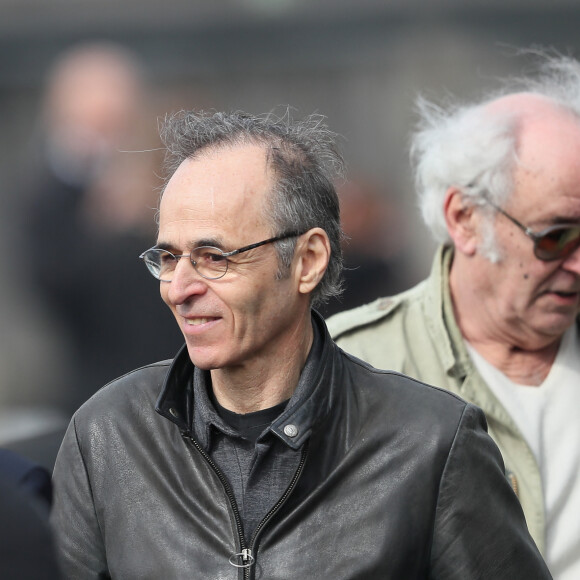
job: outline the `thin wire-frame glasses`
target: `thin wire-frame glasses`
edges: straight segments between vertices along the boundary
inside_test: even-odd
[[[525,226],[512,216],[488,199],[487,203],[521,229],[534,243],[534,254],[540,261],[552,261],[565,258],[571,254],[580,244],[580,225],[576,224],[559,224],[551,226],[537,233],[533,232],[530,228]]]
[[[243,253],[258,247],[278,241],[301,235],[297,232],[293,232],[274,237],[228,252],[224,252],[218,248],[210,246],[202,246],[195,248],[188,254],[176,255],[165,249],[153,247],[142,253],[139,257],[145,264],[149,272],[157,279],[164,282],[171,282],[178,261],[182,258],[189,258],[191,263],[197,272],[205,279],[214,280],[222,278],[227,272],[230,257]]]

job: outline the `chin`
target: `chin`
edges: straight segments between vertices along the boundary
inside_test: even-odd
[[[575,321],[575,317],[565,316],[567,317],[553,317],[550,321],[546,321],[541,327],[540,332],[545,336],[549,336],[555,339],[559,339],[569,328],[571,328]]]
[[[209,349],[192,346],[188,346],[188,353],[191,361],[196,367],[202,370],[212,370],[219,367],[220,365],[219,357],[216,356],[216,353],[208,352]]]

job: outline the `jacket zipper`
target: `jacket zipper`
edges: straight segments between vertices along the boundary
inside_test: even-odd
[[[262,530],[286,501],[294,489],[302,473],[308,450],[308,440],[304,445],[302,450],[300,462],[298,467],[287,489],[272,508],[265,516],[257,527],[252,536],[250,543],[250,554],[252,554],[258,537]],[[244,580],[250,580],[250,568],[246,568],[244,571]],[[256,557],[254,554],[254,563]]]
[[[223,486],[231,506],[233,512],[237,530],[240,547],[240,553],[243,560],[254,560],[250,566],[244,567],[243,576],[244,580],[250,580],[250,570],[255,563],[255,556],[253,553],[253,548],[259,534],[268,522],[283,505],[293,490],[302,472],[305,463],[308,447],[308,441],[304,444],[299,465],[288,487],[284,493],[262,520],[253,533],[249,549],[244,536],[243,528],[239,511],[235,497],[229,483],[219,468],[212,459],[198,443],[195,439],[183,432],[182,437],[193,445],[215,472]]]
[[[219,468],[212,459],[198,443],[197,441],[190,436],[184,433],[182,433],[183,438],[189,441],[198,451],[214,471],[218,477],[224,488],[233,512],[240,546],[240,552],[244,560],[251,559],[251,551],[248,550],[243,532],[243,528],[239,511],[235,497],[229,483]],[[244,578],[246,578],[247,567],[244,571]]]

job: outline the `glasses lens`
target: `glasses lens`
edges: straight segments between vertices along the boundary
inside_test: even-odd
[[[228,267],[228,260],[218,248],[212,247],[198,247],[193,250],[191,254],[191,259],[196,269],[200,275],[208,279],[217,279],[222,277],[226,274]]]
[[[541,260],[548,261],[564,258],[573,252],[580,244],[580,226],[563,226],[554,226],[540,233],[537,238],[535,248],[535,256]]]
[[[143,254],[143,259],[150,273],[156,278],[162,281],[171,281],[177,260],[175,256],[166,250],[156,249],[150,249]]]

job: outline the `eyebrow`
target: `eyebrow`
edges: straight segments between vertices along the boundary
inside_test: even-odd
[[[224,245],[221,239],[215,238],[204,238],[187,243],[186,249],[190,251],[196,248],[201,247],[208,246],[217,248],[223,250]],[[155,249],[165,250],[169,251],[176,250],[176,247],[171,243],[160,241],[152,247]]]
[[[565,226],[576,227],[580,226],[580,219],[576,220],[571,219],[568,217],[566,218],[557,216],[549,219],[541,219],[534,221],[527,227],[534,233],[540,233],[545,230],[553,226]]]

